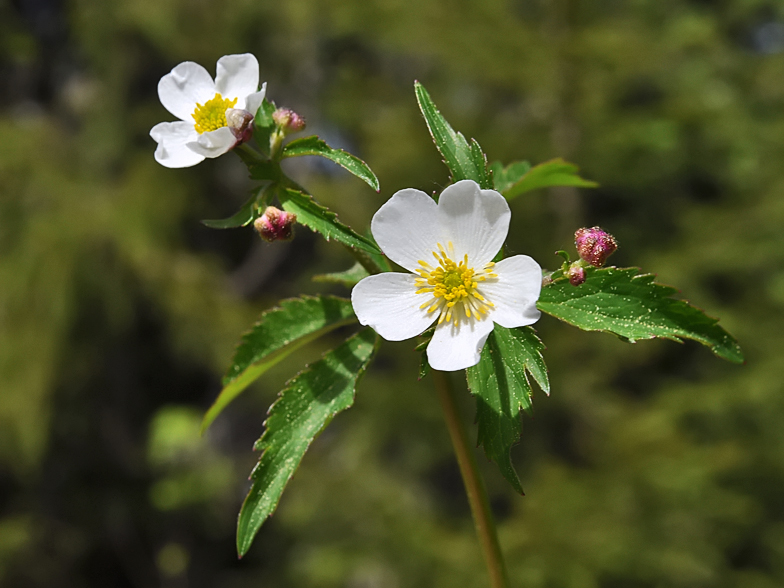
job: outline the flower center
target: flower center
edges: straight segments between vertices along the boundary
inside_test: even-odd
[[[200,134],[216,130],[223,127],[227,126],[227,121],[225,113],[227,109],[232,108],[236,105],[238,99],[229,100],[216,93],[214,97],[203,104],[197,103],[193,116],[195,123],[195,129]]]
[[[428,295],[429,299],[420,306],[421,310],[429,306],[427,313],[439,312],[438,324],[446,321],[458,325],[460,317],[464,315],[468,319],[475,318],[480,321],[494,305],[480,293],[479,283],[498,276],[492,272],[493,262],[488,263],[479,272],[470,266],[467,254],[459,263],[453,262],[454,251],[453,245],[450,241],[446,249],[438,242],[438,251],[432,252],[438,264],[434,266],[422,260],[417,261],[422,268],[416,270],[419,277],[414,281],[418,289],[416,293]]]

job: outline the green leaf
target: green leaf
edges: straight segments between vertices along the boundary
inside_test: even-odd
[[[463,135],[452,128],[436,107],[426,89],[419,82],[415,82],[415,92],[419,107],[425,120],[432,138],[445,163],[450,171],[454,182],[465,179],[475,180],[484,189],[492,188],[490,177],[485,167],[485,159],[478,144],[473,139],[470,147]]]
[[[427,357],[426,352],[423,350],[420,354],[420,363],[419,367],[418,380],[422,380],[423,378],[427,376],[430,371],[430,366]]]
[[[519,493],[523,494],[523,488],[511,462],[510,448],[519,441],[522,432],[521,409],[530,412],[532,408],[532,390],[529,378],[529,373],[545,393],[549,394],[549,383],[547,371],[541,352],[544,346],[532,328],[508,329],[496,324],[483,349],[479,363],[466,371],[469,388],[477,398],[478,445],[483,446],[486,456],[497,464],[502,474]]]
[[[356,321],[351,302],[345,299],[330,296],[304,297],[282,301],[280,306],[264,312],[254,327],[244,335],[235,353],[228,371],[223,380],[223,389],[204,417],[201,428],[202,433],[226,407],[233,400],[249,385],[268,370],[297,349],[336,328]]]
[[[263,189],[255,191],[249,199],[243,205],[239,211],[229,218],[217,220],[202,220],[201,222],[208,227],[216,229],[221,229],[234,228],[247,225],[255,220],[255,204]]]
[[[378,179],[366,163],[353,155],[343,150],[330,147],[327,143],[315,136],[311,136],[291,141],[285,145],[282,152],[282,157],[291,157],[312,155],[324,157],[336,163],[371,186],[377,193],[380,189]]]
[[[356,385],[375,353],[378,338],[371,329],[366,328],[350,338],[290,381],[270,409],[265,423],[266,429],[254,448],[263,452],[251,475],[252,486],[243,504],[238,520],[237,547],[240,556],[246,554],[259,528],[276,507],[286,485],[299,465],[306,451],[314,439],[329,423],[336,414],[353,405]]]
[[[315,232],[319,233],[328,241],[333,239],[345,245],[364,251],[373,255],[381,255],[380,249],[370,240],[356,233],[349,227],[338,221],[337,215],[314,201],[312,197],[297,190],[285,188],[279,191],[278,196],[284,209],[297,215],[297,222],[306,226]]]
[[[254,117],[254,130],[253,137],[259,147],[265,155],[270,156],[270,138],[276,127],[272,115],[276,109],[276,105],[265,98],[259,107]]]
[[[476,181],[482,189],[493,189],[493,185],[492,176],[487,167],[487,159],[478,142],[472,137],[470,147],[473,163],[479,175],[479,180]]]
[[[371,264],[376,266],[381,272],[392,271],[392,268],[390,263],[386,256],[382,253],[368,227],[365,236],[376,248],[376,252],[368,252],[367,256]]]
[[[501,191],[508,200],[523,193],[540,188],[558,186],[593,187],[597,187],[598,183],[581,178],[578,174],[578,166],[565,162],[562,158],[557,158],[533,167],[512,185]]]
[[[336,283],[348,287],[352,287],[362,279],[370,275],[366,269],[358,262],[346,271],[341,272],[317,275],[312,278],[314,282]]]
[[[494,161],[490,167],[492,173],[494,189],[502,193],[509,189],[513,185],[521,179],[532,167],[528,161],[515,162],[506,167],[499,161]]]
[[[574,287],[565,279],[560,279],[543,288],[537,306],[542,311],[584,330],[591,331],[604,331],[613,333],[631,342],[642,339],[666,338],[678,341],[685,338],[695,340],[709,347],[718,356],[735,363],[742,363],[744,358],[737,341],[718,324],[718,320],[708,316],[701,310],[684,301],[671,298],[678,290],[654,282],[655,276],[650,274],[640,274],[639,268],[622,268],[608,267],[594,270],[586,269],[587,279],[581,286]]]

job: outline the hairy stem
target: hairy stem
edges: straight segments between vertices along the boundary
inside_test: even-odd
[[[458,412],[454,397],[454,390],[448,373],[432,370],[432,374],[437,394],[441,403],[449,433],[460,469],[475,524],[476,530],[487,566],[492,588],[508,588],[509,584],[494,521],[483,482],[479,472],[472,448],[469,443],[466,431]]]

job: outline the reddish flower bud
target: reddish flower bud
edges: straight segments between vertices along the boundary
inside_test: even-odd
[[[254,228],[265,241],[272,242],[278,240],[285,240],[291,238],[293,226],[296,222],[296,215],[288,212],[282,211],[272,206],[268,206],[262,216],[258,218],[254,221]]]
[[[585,270],[582,266],[576,264],[569,267],[567,274],[571,285],[578,286],[584,283],[586,279],[586,275]]]
[[[595,267],[599,267],[603,266],[608,257],[617,249],[617,242],[613,236],[605,232],[599,227],[583,228],[577,230],[575,234],[575,244],[580,258]]]
[[[252,114],[247,110],[230,108],[226,110],[226,114],[227,125],[234,135],[237,141],[236,146],[247,141],[252,137],[253,129],[252,123],[254,118]]]
[[[279,108],[273,112],[272,117],[276,125],[286,134],[294,132],[298,132],[304,129],[306,125],[305,121],[302,117],[292,110],[287,108]]]

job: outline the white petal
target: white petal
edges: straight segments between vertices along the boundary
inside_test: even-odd
[[[199,136],[192,123],[181,121],[160,123],[151,129],[150,135],[158,144],[155,154],[156,161],[169,168],[180,168],[193,166],[203,161],[204,157],[196,153],[186,145]]]
[[[417,288],[414,282],[416,278],[413,274],[391,273],[383,273],[364,278],[353,289],[351,295],[352,305],[360,323],[371,327],[384,339],[392,341],[400,341],[411,338],[423,332],[437,317],[436,313],[427,314],[427,308],[419,309],[420,305],[427,300],[427,296],[415,294]]]
[[[244,109],[248,111],[255,117],[256,113],[264,98],[266,93],[266,81],[262,86],[260,91],[253,93],[246,97]]]
[[[495,324],[486,318],[483,320],[461,321],[458,326],[445,322],[437,327],[433,337],[427,348],[428,362],[433,369],[444,371],[455,371],[467,368],[477,364],[480,359],[481,351]]]
[[[438,208],[440,221],[444,231],[453,243],[455,248],[455,261],[461,260],[464,254],[468,254],[470,265],[474,267],[481,266],[491,261],[500,249],[507,236],[511,215],[507,201],[501,194],[492,190],[480,190],[479,185],[471,180],[462,180],[446,188],[440,196]]]
[[[245,101],[246,97],[258,91],[259,75],[259,63],[253,54],[248,54],[229,55],[222,57],[218,60],[215,84],[216,90],[225,98],[231,99],[239,98],[235,108],[245,109]]]
[[[424,192],[414,189],[405,189],[395,193],[374,215],[371,224],[371,231],[382,251],[393,261],[412,272],[419,268],[418,260],[424,260],[430,263],[435,263],[431,253],[435,249],[441,235],[437,220],[438,204]]]
[[[207,158],[215,158],[227,152],[232,149],[236,142],[236,138],[229,127],[222,127],[216,130],[200,134],[197,140],[187,143],[187,146],[195,152]]]
[[[192,115],[198,103],[203,103],[213,98],[216,92],[215,86],[211,77],[205,68],[193,62],[183,62],[176,66],[170,73],[162,77],[158,85],[158,95],[163,106],[175,116],[184,121],[193,121]]]
[[[498,281],[481,283],[479,290],[487,300],[491,301],[495,305],[488,316],[496,323],[504,327],[511,328],[533,324],[540,318],[541,312],[535,307],[540,294],[542,279],[542,271],[538,263],[529,256],[519,255],[498,262],[493,270],[498,276]]]

